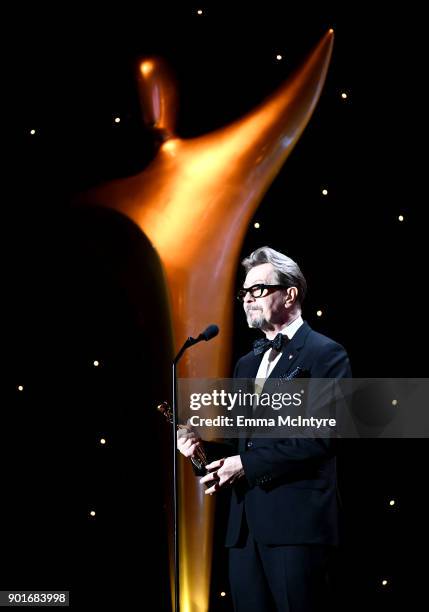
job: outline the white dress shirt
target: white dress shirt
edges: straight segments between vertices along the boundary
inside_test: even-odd
[[[273,348],[271,348],[264,353],[263,357],[258,370],[255,381],[255,392],[260,393],[265,382],[265,380],[270,374],[280,359],[283,351],[278,351]],[[280,330],[280,333],[284,334],[290,341],[294,335],[304,322],[300,314],[293,322],[287,325]]]

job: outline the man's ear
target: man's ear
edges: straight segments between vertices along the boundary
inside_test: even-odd
[[[298,289],[295,287],[289,287],[287,290],[286,296],[285,305],[291,305],[295,303],[298,295]]]

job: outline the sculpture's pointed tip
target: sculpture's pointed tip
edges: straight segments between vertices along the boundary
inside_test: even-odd
[[[316,46],[320,50],[324,49],[327,54],[327,58],[329,59],[333,48],[335,37],[335,33],[333,28],[329,28],[321,38]]]

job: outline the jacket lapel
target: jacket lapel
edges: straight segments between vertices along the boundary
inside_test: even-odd
[[[289,374],[298,358],[301,350],[305,343],[307,337],[311,330],[311,328],[306,321],[304,322],[290,341],[286,343],[279,361],[273,369],[268,378],[277,378],[281,375],[284,376]]]
[[[261,394],[266,392],[265,388],[268,379],[287,376],[292,370],[299,356],[300,352],[304,345],[307,337],[311,330],[311,328],[306,321],[304,322],[295,334],[291,340],[287,342],[283,349],[281,357],[264,384]],[[265,408],[260,406],[252,415],[256,418],[262,414],[265,410]],[[257,371],[262,360],[262,356],[258,356],[256,368],[253,377],[256,377]]]
[[[263,354],[256,356],[252,352],[246,359],[242,366],[242,370],[239,378],[244,378],[255,379],[260,365],[263,357]]]
[[[254,379],[255,379],[261,362],[263,357],[263,353],[257,356],[252,353],[250,353],[245,359],[242,364],[240,374],[240,378],[247,379],[251,386],[245,390],[253,394],[254,390]],[[243,452],[246,448],[246,443],[247,439],[244,437],[240,437],[238,440],[238,452]],[[245,416],[250,417],[252,416],[252,411],[251,407],[246,405]]]

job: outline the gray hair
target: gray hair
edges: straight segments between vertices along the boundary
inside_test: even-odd
[[[276,274],[276,279],[277,283],[289,287],[295,287],[298,289],[297,302],[302,306],[307,290],[307,282],[297,263],[285,255],[267,246],[265,246],[255,250],[241,262],[247,275],[249,270],[261,264],[268,263],[272,264]]]

